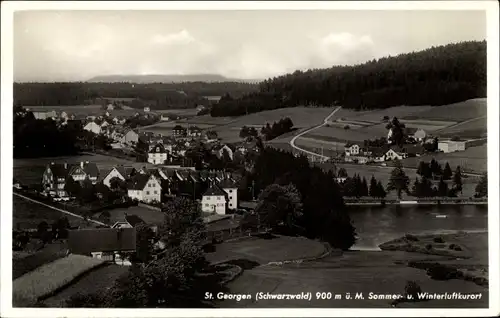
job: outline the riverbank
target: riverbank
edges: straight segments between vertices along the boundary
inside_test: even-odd
[[[424,260],[407,261],[407,266],[424,270],[432,279],[441,280],[460,279],[473,282],[478,285],[488,287],[488,233],[486,232],[460,232],[444,234],[418,235],[407,234],[402,237],[379,245],[380,249],[384,251],[401,251],[431,255],[442,256],[447,257],[439,262]]]

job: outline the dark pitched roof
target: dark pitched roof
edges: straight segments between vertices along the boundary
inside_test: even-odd
[[[204,196],[225,196],[226,194],[226,192],[222,190],[219,186],[215,185],[214,185],[207,189],[207,190],[204,194]]]
[[[49,166],[55,178],[66,178],[68,174],[70,168],[69,164],[67,168],[64,167],[64,164],[50,164]]]
[[[158,143],[152,147],[151,148],[149,152],[150,153],[166,153],[166,151],[164,145],[162,143]]]
[[[225,178],[220,182],[218,184],[219,187],[224,189],[225,188],[235,188],[237,187],[235,182],[234,181],[234,180],[227,178]]]
[[[128,183],[128,189],[133,190],[143,190],[145,187],[151,176],[149,173],[145,173],[147,174],[138,174],[133,177]]]
[[[172,129],[175,130],[187,130],[185,128],[179,125],[177,125]]]
[[[120,229],[104,228],[100,228],[96,229],[88,229],[70,230],[68,238],[68,246],[71,253],[78,254],[87,255],[93,252],[131,251],[136,250],[136,233],[135,228],[124,228]]]
[[[128,223],[134,227],[139,224],[144,223],[146,222],[138,216],[136,215],[127,215],[126,214],[125,219]]]
[[[84,166],[84,171],[89,175],[92,177],[97,177],[99,174],[99,170],[96,164],[94,163],[85,163]]]

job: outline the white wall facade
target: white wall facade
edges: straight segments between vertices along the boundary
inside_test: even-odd
[[[105,185],[108,187],[111,187],[110,182],[114,177],[117,177],[123,181],[125,181],[124,175],[123,177],[115,168],[112,169],[108,175],[104,178],[103,183]]]
[[[238,205],[238,192],[237,194],[238,189],[236,188],[223,188],[223,190],[227,193],[228,199],[228,209],[233,210],[233,209],[237,209]]]
[[[226,200],[224,196],[208,195],[204,195],[202,198],[202,211],[206,213],[215,213],[221,215],[225,215],[226,213]]]

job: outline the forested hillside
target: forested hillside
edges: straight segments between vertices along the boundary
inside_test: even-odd
[[[64,106],[94,104],[99,98],[133,98],[141,101],[141,102],[128,105],[140,107],[145,102],[153,109],[184,108],[192,108],[198,105],[207,105],[208,101],[201,96],[221,96],[228,93],[234,96],[241,96],[248,93],[258,91],[258,85],[254,84],[231,82],[208,83],[200,82],[190,82],[165,84],[161,83],[145,84],[117,83],[94,83],[76,82],[74,83],[14,83],[14,104],[21,106]]]
[[[392,57],[387,57],[352,66],[336,66],[326,69],[315,69],[304,72],[300,71],[263,81],[260,85],[259,92],[248,94],[242,97],[226,96],[211,111],[212,116],[234,116],[279,108],[301,106],[331,106],[340,105],[346,108],[357,109],[367,109],[386,108],[399,105],[442,105],[486,96],[486,42],[471,41],[430,48],[423,51],[402,54]]]

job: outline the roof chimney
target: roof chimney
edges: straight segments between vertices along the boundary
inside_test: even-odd
[[[53,162],[51,162],[51,165],[55,165],[55,163]]]
[[[67,162],[64,162],[64,169],[67,169],[68,167],[68,166]]]
[[[80,167],[83,168],[84,166],[84,162],[82,162],[84,161],[80,162]]]

